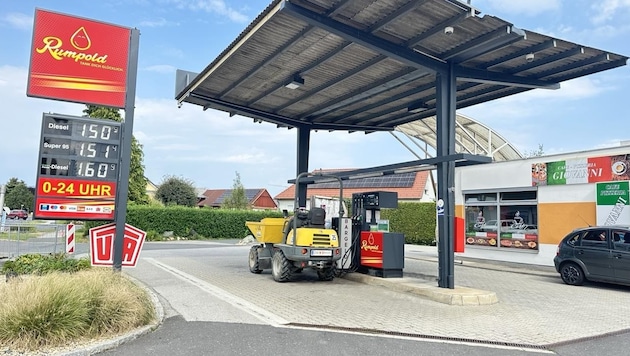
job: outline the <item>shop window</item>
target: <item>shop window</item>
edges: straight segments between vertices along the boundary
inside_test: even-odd
[[[496,204],[491,206],[467,206],[465,211],[466,231],[466,240],[467,244],[474,245],[497,247],[498,243],[497,210]]]
[[[536,199],[537,201],[537,191],[528,190],[526,191],[465,194],[465,210],[466,244],[487,247],[509,249],[538,250],[538,221]],[[497,201],[498,196],[501,200]]]

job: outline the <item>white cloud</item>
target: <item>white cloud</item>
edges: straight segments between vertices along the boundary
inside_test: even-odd
[[[33,16],[28,15],[20,13],[9,13],[2,18],[2,22],[6,23],[15,28],[22,30],[31,30],[33,26]]]
[[[529,91],[490,102],[463,109],[462,113],[482,122],[509,141],[521,152],[527,152],[538,149],[538,144],[545,144],[545,154],[558,153],[573,150],[578,146],[582,149],[593,148],[583,146],[591,142],[577,137],[573,140],[567,140],[565,136],[568,132],[575,131],[583,135],[589,132],[585,125],[597,126],[596,120],[587,122],[574,118],[580,116],[579,108],[583,102],[597,102],[606,93],[616,90],[612,84],[605,85],[594,77],[583,77],[562,83],[560,90],[548,90],[540,89]],[[594,146],[605,138],[598,138],[593,141]],[[581,125],[582,129],[578,130],[575,125]],[[574,147],[563,147],[568,144]]]
[[[27,69],[4,65],[0,65],[0,95],[3,99],[3,114],[0,132],[0,183],[4,183],[13,177],[23,180],[30,186],[34,186],[40,137],[42,116],[43,112],[63,113],[75,115],[82,115],[81,111],[84,107],[83,105],[26,97]]]
[[[517,1],[495,0],[482,0],[480,1],[473,1],[472,5],[479,9],[484,13],[490,13],[493,11],[499,10],[504,13],[515,14],[530,16],[534,16],[544,12],[561,10],[561,0],[537,0]]]
[[[626,12],[630,11],[630,0],[598,0],[591,6],[595,13],[594,17],[592,19],[592,23],[599,24],[611,20],[620,13]]]
[[[176,69],[177,68],[171,65],[153,65],[151,66],[145,67],[144,70],[154,72],[171,74],[169,73],[175,73]]]
[[[187,8],[195,11],[200,10],[226,17],[233,22],[242,23],[249,21],[248,16],[235,9],[228,6],[224,0],[196,0],[192,1],[184,0],[171,0],[171,2],[176,4],[179,8]]]
[[[138,27],[142,28],[143,27],[160,27],[173,26],[177,26],[180,24],[179,23],[166,20],[165,18],[157,18],[159,19],[141,21],[138,25]]]

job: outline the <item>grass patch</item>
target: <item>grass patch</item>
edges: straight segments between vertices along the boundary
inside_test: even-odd
[[[4,240],[21,241],[25,241],[34,238],[40,237],[43,234],[39,232],[28,232],[22,231],[20,232],[12,231],[10,232],[0,232],[0,239]]]
[[[40,276],[25,276],[11,279],[8,283],[0,283],[0,344],[17,350],[28,351],[49,347],[59,347],[73,343],[116,335],[152,323],[156,317],[152,302],[144,290],[122,275],[109,269],[90,269],[72,273],[51,272]]]

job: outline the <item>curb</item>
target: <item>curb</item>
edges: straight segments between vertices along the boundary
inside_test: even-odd
[[[367,284],[385,287],[393,291],[409,293],[422,296],[434,301],[449,305],[466,306],[492,305],[499,302],[498,298],[495,292],[463,287],[456,287],[453,289],[441,288],[419,278],[401,277],[403,278],[381,278],[359,273],[347,273],[342,278],[353,281]]]

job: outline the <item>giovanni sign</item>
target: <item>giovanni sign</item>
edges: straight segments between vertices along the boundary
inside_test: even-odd
[[[131,30],[124,27],[58,13],[36,8],[27,91],[27,96],[52,99],[120,108],[125,108],[130,47]]]
[[[626,181],[630,180],[630,154],[622,155],[582,158],[560,161],[532,164],[532,186],[555,185],[576,184],[593,183],[611,181]]]

